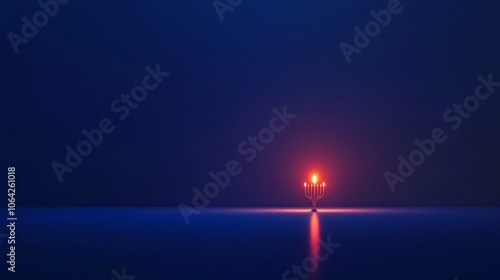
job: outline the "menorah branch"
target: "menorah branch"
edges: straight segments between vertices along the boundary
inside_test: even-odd
[[[316,183],[316,175],[314,175],[313,178],[313,183],[312,184],[304,183],[305,191],[305,195],[311,202],[313,207],[311,211],[316,212],[317,212],[316,205],[317,205],[317,201],[323,197],[324,193],[325,183],[319,184]]]

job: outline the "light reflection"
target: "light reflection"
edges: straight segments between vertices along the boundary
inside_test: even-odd
[[[310,219],[310,256],[314,256],[314,251],[320,243],[319,244],[320,232],[320,226],[317,212],[313,212]]]
[[[320,224],[318,216],[318,213],[314,212],[311,213],[310,224],[310,229],[309,252],[309,256],[313,257],[317,255],[318,246],[320,246]],[[310,276],[312,276],[309,280],[317,279],[318,275],[319,275],[318,271],[314,271],[313,271]],[[318,269],[319,271],[319,263],[318,265]]]

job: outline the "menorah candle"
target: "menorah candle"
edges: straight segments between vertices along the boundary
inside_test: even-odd
[[[317,212],[316,205],[317,201],[324,196],[324,193],[325,183],[319,184],[317,182],[317,177],[315,173],[312,178],[312,184],[308,183],[304,183],[306,197],[309,198],[312,203],[313,207],[311,211],[316,212]]]

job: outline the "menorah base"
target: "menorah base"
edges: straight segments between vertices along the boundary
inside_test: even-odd
[[[315,206],[314,208],[312,208],[311,212],[318,212]]]

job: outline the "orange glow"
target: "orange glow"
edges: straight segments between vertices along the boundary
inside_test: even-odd
[[[317,213],[313,212],[311,216],[310,223],[310,255],[313,256],[315,255],[315,251],[320,244],[319,240],[320,236],[320,226],[318,217]]]
[[[311,213],[310,208],[213,208],[210,210],[214,212],[231,213],[246,213],[250,214],[255,213],[280,214],[286,213],[291,214],[302,214],[306,215]],[[343,214],[389,214],[393,213],[394,214],[410,212],[414,212],[415,210],[403,208],[322,208],[321,211],[322,213]]]
[[[316,174],[313,174],[312,178],[312,182],[315,184],[317,181],[317,179]]]

